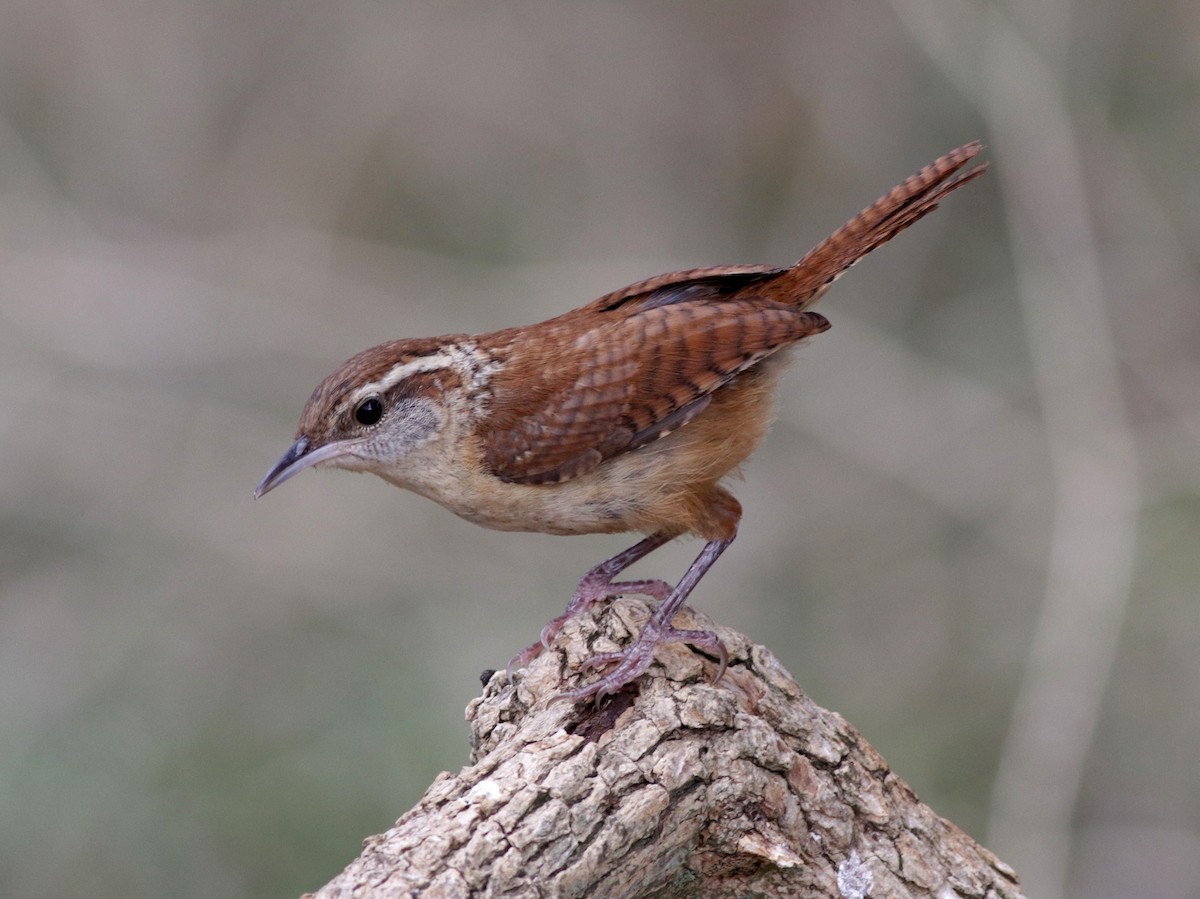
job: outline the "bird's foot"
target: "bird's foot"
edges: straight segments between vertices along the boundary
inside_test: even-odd
[[[512,672],[527,665],[545,649],[549,648],[552,642],[567,621],[601,601],[621,595],[634,594],[646,595],[661,601],[671,594],[673,587],[666,582],[657,579],[615,582],[597,572],[590,572],[579,584],[563,614],[549,621],[542,629],[540,639],[518,653],[508,664],[507,669],[510,676]]]
[[[574,702],[593,697],[598,703],[604,696],[614,694],[641,676],[651,665],[655,648],[665,643],[684,642],[719,658],[719,668],[713,682],[719,681],[728,666],[728,652],[715,632],[702,630],[685,630],[660,625],[651,620],[643,629],[634,643],[623,651],[601,653],[594,655],[583,662],[583,668],[594,669],[615,666],[591,683],[557,695],[554,700],[564,699]]]

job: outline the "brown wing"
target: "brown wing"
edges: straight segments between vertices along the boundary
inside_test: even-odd
[[[493,397],[484,442],[486,463],[495,475],[506,481],[535,484],[564,481],[590,471],[608,458],[650,443],[687,424],[707,406],[711,394],[739,373],[784,346],[829,327],[822,316],[758,298],[723,298],[726,293],[743,287],[742,272],[733,273],[736,284],[722,285],[720,277],[707,270],[700,280],[681,280],[641,295],[612,296],[618,309],[553,320],[527,336],[549,350],[536,370],[507,370],[493,377]]]
[[[677,301],[679,290],[705,287],[713,298],[727,296],[765,282],[787,271],[786,267],[753,264],[704,267],[658,275],[632,284],[603,296],[571,314],[593,311],[612,311],[622,306],[641,305],[637,302],[652,299],[658,304]]]
[[[738,374],[785,345],[830,327],[819,314],[801,311],[815,303],[833,281],[858,260],[933,210],[946,195],[984,173],[986,165],[960,171],[982,148],[975,141],[952,151],[893,189],[787,269],[756,265],[699,269],[662,275],[613,292],[575,311],[521,332],[533,345],[513,355],[539,360],[537,365],[507,369],[495,375],[488,431],[484,436],[485,462],[500,479],[525,483],[552,483],[584,474],[614,455],[645,445],[688,423],[706,407],[713,392]]]

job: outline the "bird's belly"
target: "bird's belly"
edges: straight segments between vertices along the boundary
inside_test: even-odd
[[[638,492],[620,488],[603,466],[596,471],[571,481],[554,484],[530,485],[503,482],[484,472],[447,480],[432,479],[417,483],[397,483],[433,500],[458,516],[481,526],[497,530],[534,532],[563,535],[598,533],[613,533],[638,530],[638,511],[643,504]]]

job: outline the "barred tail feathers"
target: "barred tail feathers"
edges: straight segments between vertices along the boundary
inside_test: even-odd
[[[987,162],[962,172],[963,167],[982,150],[981,142],[973,141],[948,153],[906,180],[869,206],[806,254],[772,285],[772,294],[778,293],[777,299],[806,308],[816,303],[832,283],[860,259],[935,209],[940,201],[951,192],[982,175],[987,170]]]

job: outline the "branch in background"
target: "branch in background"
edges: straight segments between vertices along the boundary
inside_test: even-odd
[[[677,643],[658,649],[658,662],[634,687],[596,706],[552,702],[584,658],[626,642],[650,614],[645,603],[625,598],[604,609],[597,620],[585,614],[567,626],[553,647],[511,681],[503,671],[492,676],[483,694],[469,705],[472,763],[457,774],[443,773],[393,829],[367,840],[363,853],[316,895],[317,899],[498,896],[613,897],[738,897],[748,895],[826,897],[1020,897],[1016,873],[952,824],[934,814],[845,720],[811,702],[768,650],[688,609],[680,611],[678,626],[718,630],[730,652],[730,667],[718,685],[710,684],[716,663]]]
[[[986,124],[1011,233],[1017,297],[1022,310],[1054,482],[1054,520],[1047,555],[1047,584],[1008,732],[1001,747],[988,836],[1018,857],[1028,882],[1043,896],[1068,893],[1076,810],[1130,604],[1143,495],[1136,439],[1123,389],[1116,335],[1110,323],[1105,273],[1088,198],[1107,188],[1103,181],[1090,183],[1071,105],[1066,67],[1072,10],[1068,2],[976,6],[926,0],[918,4],[893,2],[893,9],[934,61],[972,98]],[[982,43],[968,46],[934,24],[952,13],[970,17]]]

